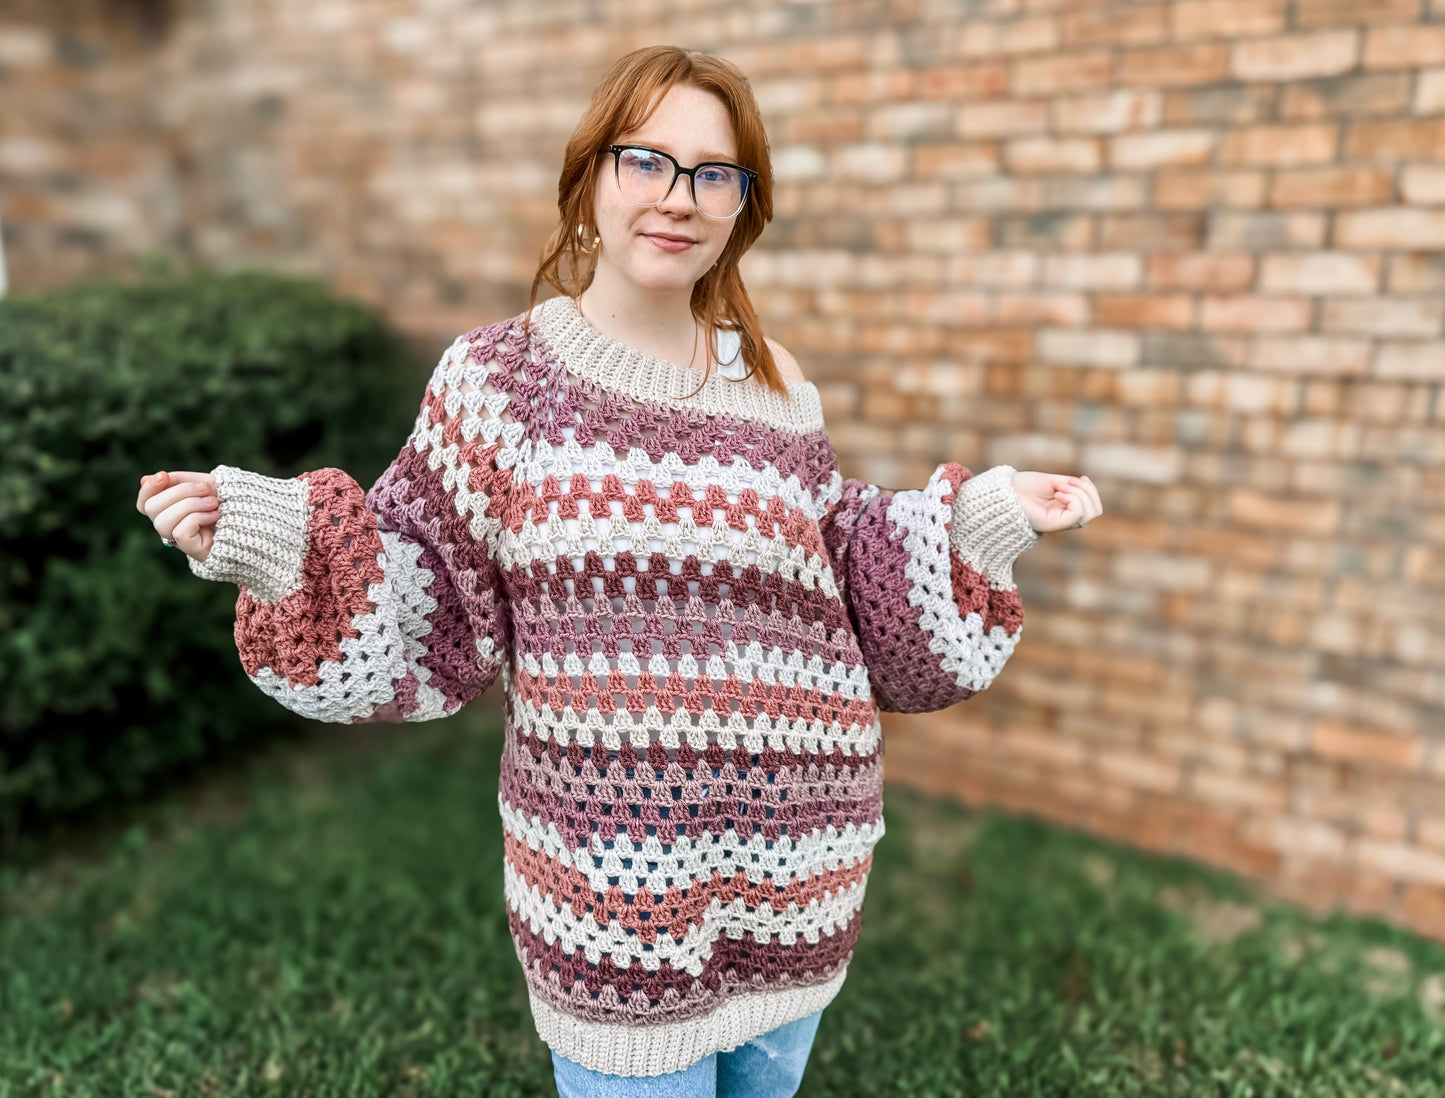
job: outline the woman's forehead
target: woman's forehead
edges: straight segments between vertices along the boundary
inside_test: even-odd
[[[699,160],[717,159],[730,160],[736,158],[736,143],[731,120],[722,101],[710,92],[684,85],[678,85],[669,89],[648,118],[635,128],[625,132],[622,139],[650,145],[676,157],[695,155]]]

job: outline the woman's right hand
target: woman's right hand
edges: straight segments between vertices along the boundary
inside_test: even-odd
[[[163,471],[141,477],[141,485],[137,499],[137,509],[151,519],[157,532],[174,543],[198,562],[206,560],[214,539],[214,525],[219,517],[219,504],[214,477],[209,472]]]

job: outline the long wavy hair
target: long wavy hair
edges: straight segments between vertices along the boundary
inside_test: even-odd
[[[543,281],[575,299],[587,288],[595,275],[597,252],[582,249],[578,228],[589,223],[594,209],[598,162],[619,137],[643,125],[667,90],[676,85],[691,86],[716,95],[726,107],[736,136],[739,161],[758,173],[718,262],[698,279],[692,290],[691,309],[707,337],[704,385],[714,362],[717,329],[737,330],[745,365],[771,389],[786,396],[787,388],[763,336],[760,323],[741,278],[737,264],[773,216],[773,184],[769,147],[760,112],[745,74],[733,63],[705,52],[672,46],[650,46],[631,51],[612,64],[594,91],[589,105],[567,143],[558,184],[559,223],[544,246],[531,289],[527,322]]]

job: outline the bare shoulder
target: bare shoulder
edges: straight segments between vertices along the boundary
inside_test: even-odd
[[[770,337],[764,336],[765,341],[773,355],[785,382],[793,384],[805,382],[806,380],[794,356],[779,343]]]

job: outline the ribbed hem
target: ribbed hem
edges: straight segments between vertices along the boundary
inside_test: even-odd
[[[188,557],[191,572],[204,579],[233,582],[247,588],[253,597],[262,602],[275,602],[299,587],[308,533],[307,483],[297,478],[273,478],[231,466],[217,465],[211,472],[216,482],[219,511],[212,547],[204,562]]]
[[[529,988],[529,999],[537,1033],[555,1052],[593,1071],[626,1076],[660,1075],[686,1068],[712,1053],[732,1050],[753,1037],[820,1011],[836,997],[844,982],[848,968],[846,964],[826,983],[805,987],[734,995],[712,1014],[699,1019],[656,1025],[621,1025],[590,1022],[568,1015],[547,1004]]]
[[[950,533],[950,544],[970,565],[987,577],[992,587],[1002,589],[1013,587],[1012,567],[1017,557],[1039,540],[1040,534],[1033,529],[1022,508],[1011,481],[1016,469],[1009,465],[997,465],[964,481],[955,495]]]

